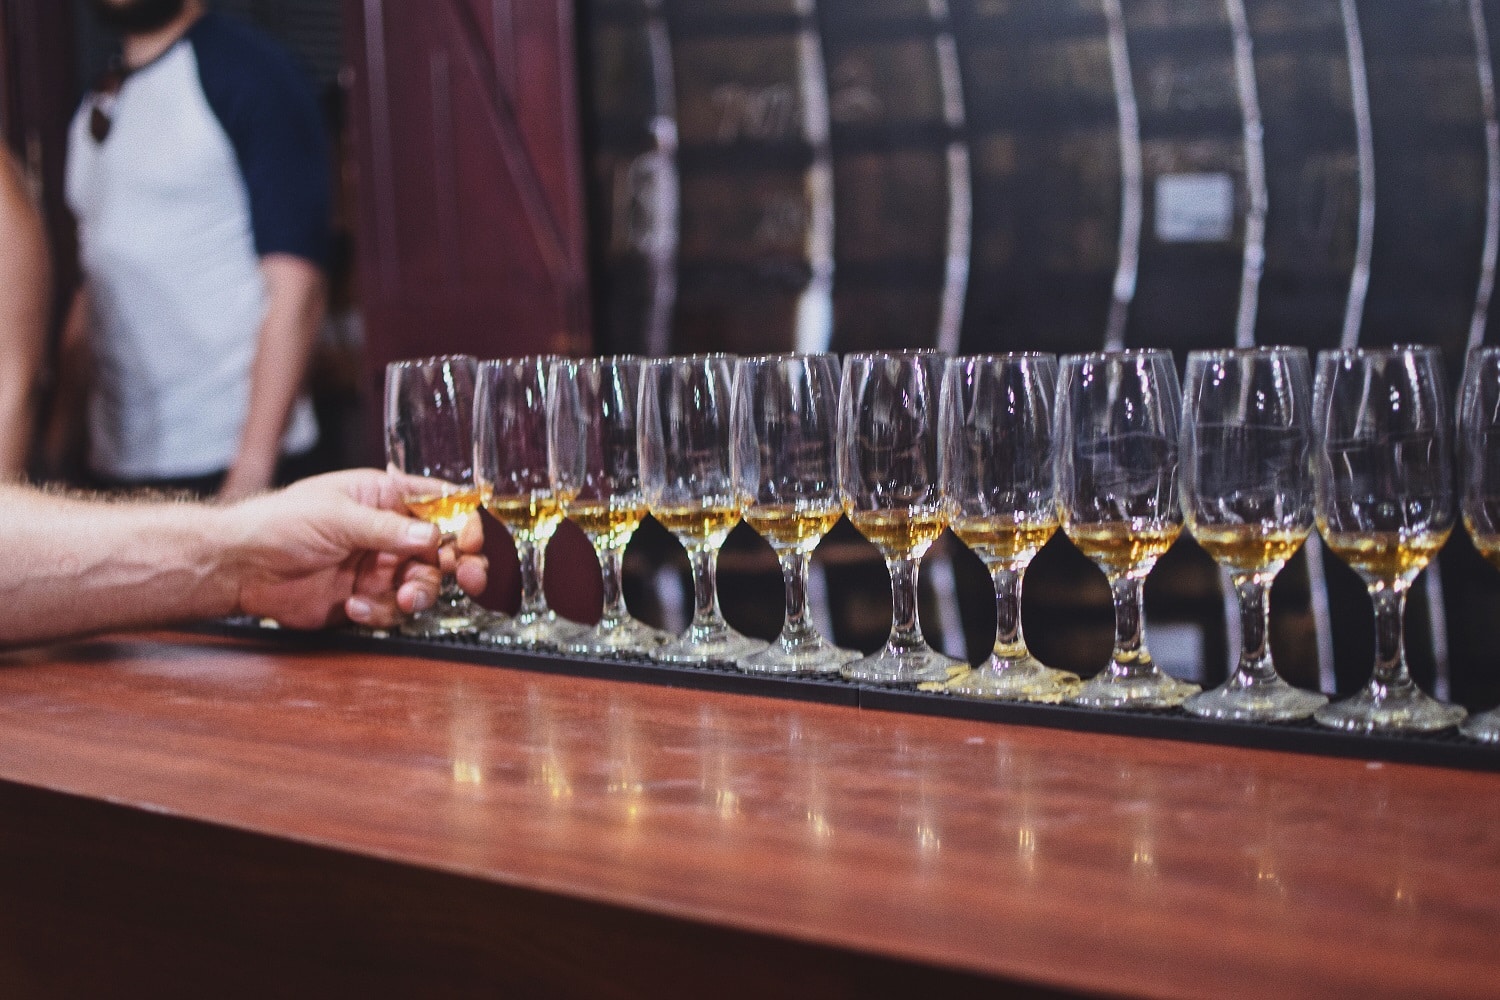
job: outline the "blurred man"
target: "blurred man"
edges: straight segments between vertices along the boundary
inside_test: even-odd
[[[45,348],[50,294],[50,268],[43,220],[32,202],[20,168],[8,153],[0,151],[0,242],[0,482],[21,478],[25,474],[32,437],[38,378]]]
[[[401,514],[408,478],[372,470],[352,470],[305,479],[289,488],[231,505],[126,502],[74,499],[21,486],[0,486],[0,548],[8,555],[0,573],[0,646],[17,645],[113,629],[143,627],[238,613],[273,618],[288,628],[314,628],[346,622],[382,627],[431,606],[437,598],[441,564],[455,572],[462,587],[477,595],[486,585],[478,517],[470,517],[453,548],[440,552],[438,528]]]
[[[202,0],[90,0],[98,18],[123,34],[122,61],[84,100],[70,128],[67,199],[77,220],[84,281],[66,323],[60,368],[66,373],[89,372],[91,385],[71,388],[87,398],[88,466],[97,485],[175,487],[235,500],[289,477],[317,439],[316,424],[302,385],[311,344],[322,318],[329,205],[327,146],[315,100],[288,53],[260,34],[228,18],[204,11]]]

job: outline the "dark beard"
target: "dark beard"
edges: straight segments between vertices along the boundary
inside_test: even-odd
[[[106,0],[90,0],[90,6],[99,22],[107,28],[126,34],[140,34],[152,32],[167,25],[182,13],[186,0],[131,0],[123,4],[110,3]]]

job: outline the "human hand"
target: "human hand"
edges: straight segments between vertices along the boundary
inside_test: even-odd
[[[481,554],[482,532],[478,517],[471,517],[447,552],[440,554],[438,528],[402,515],[410,477],[370,470],[351,470],[306,479],[285,489],[222,508],[233,524],[230,562],[238,584],[238,611],[272,619],[290,628],[319,628],[349,620],[372,627],[386,627],[435,603],[440,581],[439,559],[451,564],[462,588],[476,594],[485,587],[487,566]]]

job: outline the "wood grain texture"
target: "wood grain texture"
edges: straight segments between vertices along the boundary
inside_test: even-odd
[[[1500,920],[1500,776],[877,713],[404,659],[275,653],[237,642],[145,636],[0,656],[0,780],[219,827],[344,859],[380,862],[363,875],[375,910],[387,867],[458,881],[478,892],[526,893],[700,928],[956,970],[1052,989],[1158,996],[1500,994],[1500,960],[1491,944]],[[0,839],[0,870],[14,872],[28,843],[13,823]],[[299,897],[295,874],[255,895]],[[145,867],[165,865],[142,834]],[[679,961],[665,949],[651,957],[664,970]],[[486,907],[457,907],[455,925]]]

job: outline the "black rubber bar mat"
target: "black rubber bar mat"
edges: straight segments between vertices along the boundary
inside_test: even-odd
[[[490,646],[469,637],[422,639],[351,630],[300,632],[265,627],[244,618],[203,624],[197,631],[240,638],[257,639],[298,648],[420,657],[556,674],[844,705],[858,708],[932,715],[970,720],[1185,741],[1476,770],[1500,771],[1500,746],[1474,741],[1451,729],[1435,733],[1360,734],[1327,729],[1311,721],[1265,723],[1201,719],[1182,710],[1116,711],[1065,706],[975,699],[898,687],[886,688],[846,681],[836,676],[792,677],[743,673],[729,664],[690,666],[658,664],[643,658],[597,659]]]

